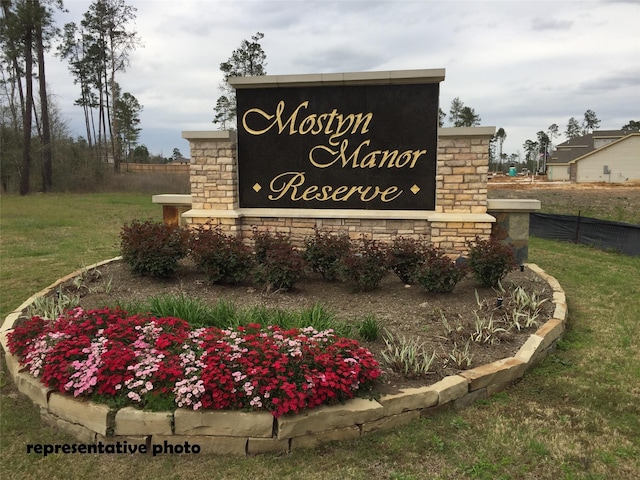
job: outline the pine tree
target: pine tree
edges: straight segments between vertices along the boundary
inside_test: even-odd
[[[227,82],[230,77],[253,76],[259,76],[266,75],[266,55],[259,42],[264,37],[263,33],[258,32],[251,37],[251,41],[243,40],[239,48],[233,51],[231,56],[227,61],[220,64],[220,69],[224,75],[224,81],[219,88],[223,91],[223,95],[219,97],[214,108],[216,113],[213,122],[220,125],[224,129],[235,120],[237,109],[234,89]]]

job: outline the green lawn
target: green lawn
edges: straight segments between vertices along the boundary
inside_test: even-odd
[[[531,239],[530,260],[557,278],[567,293],[569,307],[568,330],[557,351],[525,375],[523,381],[502,393],[460,411],[445,411],[396,430],[375,434],[355,442],[329,444],[312,450],[296,451],[286,456],[270,455],[247,458],[204,456],[163,456],[53,455],[46,457],[26,453],[26,444],[77,443],[75,439],[40,423],[39,410],[16,390],[3,365],[0,381],[0,476],[4,479],[76,479],[91,478],[118,479],[124,477],[132,479],[258,478],[263,479],[459,479],[640,479],[640,315],[640,259],[560,242]],[[1,312],[3,317],[34,292],[45,287],[59,277],[85,265],[118,255],[118,233],[123,223],[134,218],[161,218],[161,207],[151,204],[150,195],[118,194],[85,195],[1,196]]]
[[[123,224],[136,218],[162,220],[162,207],[151,203],[151,195],[118,193],[114,194],[52,194],[21,197],[3,195],[0,199],[0,229],[2,237],[0,248],[0,282],[2,286],[2,294],[0,300],[0,314],[3,318],[32,294],[47,286],[66,274],[99,261],[119,255],[119,233]]]

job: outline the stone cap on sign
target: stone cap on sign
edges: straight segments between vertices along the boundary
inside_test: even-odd
[[[495,133],[497,127],[491,126],[485,126],[481,127],[442,127],[438,129],[438,138],[469,137],[475,137],[479,138],[486,137],[492,137]],[[233,130],[228,130],[224,131],[182,131],[182,138],[191,141],[198,140],[203,141],[236,142],[237,138],[237,132]],[[265,78],[264,77],[237,77],[240,78]]]
[[[531,199],[487,199],[487,210],[498,212],[533,212],[541,209],[541,203],[539,200]]]
[[[275,75],[232,77],[228,79],[228,83],[235,89],[250,88],[267,88],[309,86],[365,85],[386,85],[439,83],[445,79],[445,69],[439,69],[429,69],[386,71],[338,73],[311,74]]]
[[[191,206],[192,202],[192,197],[188,194],[160,194],[152,196],[152,203],[157,204],[173,206]]]
[[[438,129],[438,138],[449,137],[492,137],[496,131],[496,126],[481,126],[479,127],[442,127]]]
[[[181,137],[189,141],[197,140],[218,141],[223,141],[236,142],[237,136],[237,132],[233,130],[228,130],[224,131],[183,131]]]
[[[493,223],[497,220],[489,214],[459,213],[441,213],[432,211],[416,210],[380,210],[336,209],[254,208],[241,208],[229,210],[205,209],[191,209],[181,215],[185,218],[205,218],[209,217],[220,218],[262,217],[269,218],[312,218],[332,219],[336,218],[376,220],[423,220],[433,222],[470,222]]]

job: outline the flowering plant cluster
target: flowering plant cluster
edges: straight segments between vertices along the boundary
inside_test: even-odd
[[[379,365],[370,352],[351,339],[335,336],[331,330],[319,332],[312,328],[286,330],[275,326],[266,327],[256,324],[230,329],[211,327],[194,330],[182,319],[131,316],[119,309],[87,310],[77,308],[61,315],[55,320],[47,320],[36,316],[18,326],[9,335],[9,349],[34,377],[39,377],[46,386],[81,397],[99,399],[110,397],[120,402],[147,407],[159,404],[158,397],[169,398],[180,408],[267,410],[277,417],[285,414],[353,398],[358,392],[369,391],[381,372]]]

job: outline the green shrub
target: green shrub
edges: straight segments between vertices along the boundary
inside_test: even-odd
[[[391,269],[400,279],[404,284],[410,284],[414,282],[413,275],[421,262],[423,262],[426,252],[427,246],[424,240],[420,241],[413,238],[396,237],[389,247],[389,265]]]
[[[350,240],[347,234],[341,234],[337,235],[326,231],[321,231],[316,227],[314,230],[314,235],[305,239],[305,249],[303,253],[303,258],[315,272],[318,272],[325,280],[332,281],[339,277],[340,264],[344,256],[348,254],[350,246]]]
[[[193,232],[189,244],[190,257],[194,260],[197,269],[205,274],[211,283],[227,283],[232,284],[242,282],[251,271],[253,264],[253,256],[251,248],[243,243],[242,239],[238,237],[224,234],[219,226],[212,229],[209,225],[202,225]]]
[[[290,237],[279,232],[272,234],[269,230],[261,231],[258,228],[254,226],[252,229],[252,236],[254,243],[254,253],[256,262],[261,263],[266,260],[267,252],[275,245],[279,243],[284,243],[291,244]]]
[[[448,257],[442,249],[432,246],[425,249],[424,255],[424,260],[416,270],[414,274],[416,281],[421,284],[426,291],[434,293],[448,293],[452,291],[460,280],[466,276],[466,269],[457,265],[453,260]]]
[[[296,282],[304,276],[304,261],[299,251],[293,246],[290,236],[280,233],[272,234],[268,231],[261,232],[254,228],[253,233],[255,248],[256,265],[254,271],[254,278],[257,283],[275,290],[290,290]]]
[[[187,255],[189,231],[182,227],[168,225],[151,221],[141,222],[135,219],[129,224],[125,224],[120,232],[121,246],[121,253],[123,260],[130,268],[132,272],[139,275],[163,278],[173,276],[177,270],[179,260]]]
[[[492,238],[484,240],[477,237],[474,244],[469,243],[468,264],[477,280],[482,286],[495,288],[508,272],[517,266],[515,256],[511,247]]]
[[[363,236],[360,240],[350,240],[351,245],[349,252],[341,261],[340,270],[340,275],[342,279],[349,283],[354,292],[375,290],[379,285],[383,277],[388,271],[388,250],[385,243],[367,238]]]

